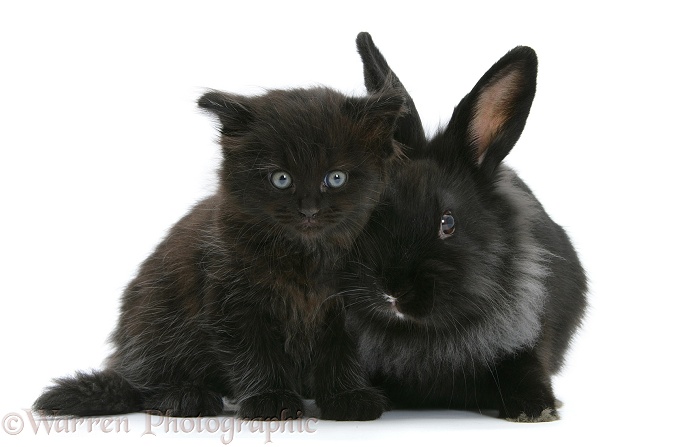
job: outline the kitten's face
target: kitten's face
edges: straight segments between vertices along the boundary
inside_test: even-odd
[[[377,203],[384,186],[384,168],[392,139],[378,139],[348,111],[347,99],[329,91],[307,91],[307,95],[283,92],[256,108],[256,117],[238,146],[225,149],[223,180],[226,188],[236,200],[242,214],[249,216],[257,234],[266,231],[272,235],[300,240],[308,245],[332,244],[338,246],[349,246],[365,225],[373,208]]]

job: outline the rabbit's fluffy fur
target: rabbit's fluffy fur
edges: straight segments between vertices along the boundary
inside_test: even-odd
[[[550,421],[558,418],[550,377],[560,369],[570,340],[580,323],[586,306],[586,277],[572,245],[564,230],[550,219],[535,196],[513,170],[500,163],[520,138],[535,94],[537,57],[529,47],[516,47],[496,63],[457,106],[447,127],[429,140],[424,137],[419,116],[408,94],[410,114],[400,119],[395,138],[405,145],[408,159],[396,168],[390,183],[358,244],[358,259],[351,266],[349,290],[352,298],[348,322],[358,335],[360,355],[373,384],[382,387],[396,407],[492,408],[499,410],[500,417],[520,421]],[[366,33],[360,33],[357,43],[364,65],[365,82],[370,93],[391,87],[405,89]]]

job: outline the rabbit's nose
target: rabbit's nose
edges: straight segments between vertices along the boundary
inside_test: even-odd
[[[392,304],[394,304],[397,302],[397,298],[395,296],[388,294],[384,293],[383,296],[384,299],[388,302]]]
[[[393,313],[399,318],[405,318],[405,316],[401,311],[398,306],[397,298],[393,296],[388,294],[384,294],[383,296],[386,301],[390,304],[390,308]]]

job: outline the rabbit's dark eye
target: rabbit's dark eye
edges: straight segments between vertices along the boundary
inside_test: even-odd
[[[443,214],[441,220],[441,229],[440,227],[439,237],[445,238],[453,234],[455,230],[455,220],[450,210],[446,210]]]

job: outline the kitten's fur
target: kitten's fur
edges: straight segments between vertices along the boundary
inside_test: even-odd
[[[314,397],[324,419],[359,420],[378,418],[385,407],[382,395],[368,385],[357,360],[354,343],[345,331],[343,308],[333,273],[342,265],[353,242],[365,224],[384,187],[386,165],[396,152],[392,135],[396,119],[403,110],[404,96],[394,91],[363,98],[350,98],[323,87],[306,90],[272,91],[263,96],[251,98],[211,91],[199,99],[199,106],[220,118],[223,158],[218,192],[200,203],[175,226],[146,261],[124,293],[119,323],[111,338],[115,348],[104,370],[61,379],[35,402],[34,409],[70,415],[99,415],[155,409],[174,416],[214,415],[222,411],[222,396],[238,400],[240,416],[248,418],[296,417],[303,408],[301,394]],[[340,188],[328,188],[323,180],[332,169],[347,173],[348,181]],[[273,172],[289,172],[294,184],[281,191],[270,182]]]

